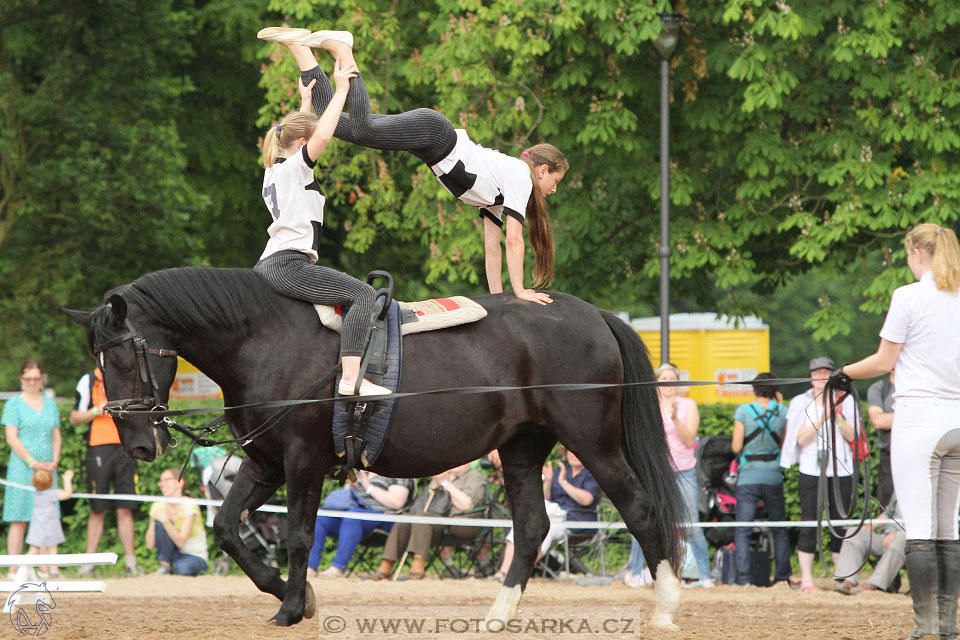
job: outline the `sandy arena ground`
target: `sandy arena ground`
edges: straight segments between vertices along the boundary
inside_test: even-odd
[[[559,637],[581,636],[645,639],[721,639],[742,637],[783,639],[902,639],[910,633],[912,612],[909,596],[871,592],[851,597],[831,592],[803,593],[785,588],[745,588],[685,589],[678,621],[680,632],[665,632],[645,627],[654,607],[653,588],[632,589],[620,584],[602,587],[567,585],[544,579],[531,580],[521,606],[519,625],[498,635],[475,632],[501,585],[486,579],[443,580],[428,578],[420,582],[375,583],[357,578],[312,581],[320,600],[318,616],[288,629],[264,625],[277,610],[280,602],[258,591],[246,577],[192,577],[152,576],[139,578],[109,580],[103,594],[56,593],[52,625],[42,637],[49,639],[224,639],[390,638]],[[0,638],[22,637],[8,620],[0,622]],[[820,585],[828,590],[831,583],[823,580]],[[382,624],[399,624],[392,631]]]

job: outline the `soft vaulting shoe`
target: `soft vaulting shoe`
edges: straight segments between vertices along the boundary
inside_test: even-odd
[[[352,49],[354,41],[352,33],[345,31],[340,31],[322,30],[307,34],[299,40],[300,44],[314,48],[320,48],[325,41],[331,40],[343,43]]]
[[[278,42],[297,42],[311,33],[309,29],[282,27],[269,27],[259,31],[257,35],[258,39],[268,40]]]
[[[388,389],[364,379],[360,386],[360,396],[383,395],[388,395],[393,393]],[[349,383],[341,379],[338,386],[338,391],[341,396],[352,396],[355,392],[355,383]]]

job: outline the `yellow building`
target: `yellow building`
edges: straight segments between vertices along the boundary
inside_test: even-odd
[[[178,356],[177,374],[170,390],[170,400],[201,400],[222,398],[222,393],[220,389],[211,379],[201,372],[193,364]]]
[[[681,371],[681,379],[724,382],[754,379],[758,373],[770,370],[769,327],[755,316],[745,316],[738,321],[711,313],[679,313],[670,315],[670,335],[669,358]],[[701,386],[684,389],[689,397],[700,403],[726,402],[739,404],[755,400],[750,385],[727,385]],[[660,363],[660,317],[631,319],[630,323],[647,345],[654,368]]]

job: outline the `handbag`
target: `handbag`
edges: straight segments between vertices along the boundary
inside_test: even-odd
[[[342,488],[333,491],[326,496],[321,505],[323,509],[332,510],[348,511],[353,508],[367,508],[367,506],[361,502],[359,498],[351,488]]]
[[[427,513],[435,515],[444,516],[449,515],[452,509],[452,501],[449,492],[440,488],[430,491],[424,491],[418,495],[410,509],[410,513]]]
[[[865,435],[861,435],[852,441],[851,440],[850,445],[854,462],[861,462],[869,457],[869,451]]]

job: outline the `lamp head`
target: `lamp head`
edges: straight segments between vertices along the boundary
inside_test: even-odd
[[[680,40],[680,29],[682,25],[682,16],[674,13],[666,14],[661,15],[662,28],[660,34],[653,42],[653,46],[659,56],[665,60],[670,60],[676,49]]]

